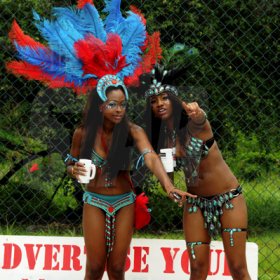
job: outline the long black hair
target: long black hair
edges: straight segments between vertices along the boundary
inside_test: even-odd
[[[151,143],[155,151],[156,151],[158,154],[161,148],[165,148],[166,128],[165,122],[160,119],[155,117],[151,107],[150,98],[147,98],[147,101],[145,114],[146,132]],[[184,145],[186,139],[187,131],[188,116],[182,106],[182,102],[174,95],[166,91],[171,102],[173,109],[173,114],[172,112],[173,120],[173,127],[179,139],[181,145]]]
[[[119,124],[116,124],[113,130],[112,143],[107,158],[107,163],[106,167],[112,179],[116,176],[120,170],[128,170],[130,162],[131,147],[133,143],[132,138],[129,132],[129,126],[127,117],[126,112],[124,116]],[[92,154],[92,150],[97,133],[98,129],[103,123],[103,115],[100,110],[100,106],[103,102],[100,98],[95,90],[90,93],[87,102],[84,112],[81,126],[84,131],[84,135],[81,148],[80,158],[91,158]],[[114,89],[119,89],[124,91],[121,85],[117,87],[107,87],[106,94]]]

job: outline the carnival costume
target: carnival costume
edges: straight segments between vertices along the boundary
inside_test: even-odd
[[[92,0],[78,0],[77,7],[57,7],[52,10],[53,20],[41,18],[34,10],[33,14],[35,25],[47,44],[45,45],[24,34],[18,24],[14,20],[9,36],[16,50],[20,61],[12,61],[7,63],[6,68],[14,74],[22,76],[30,80],[37,80],[49,87],[54,89],[67,87],[72,89],[78,94],[85,94],[95,88],[98,95],[103,102],[107,101],[106,88],[122,86],[127,100],[128,98],[127,86],[138,86],[139,76],[152,70],[155,64],[161,57],[161,51],[158,31],[149,36],[146,30],[146,20],[139,10],[132,5],[127,13],[127,17],[123,17],[120,8],[121,0],[105,0],[105,7],[103,11],[106,15],[104,21],[100,16]],[[106,214],[106,236],[108,253],[112,250],[114,241],[114,224],[116,211],[129,204],[134,203],[135,199],[133,192],[119,196],[102,196],[92,193],[84,192],[84,202],[103,209]],[[93,151],[92,158],[95,165],[100,169],[108,163]],[[69,154],[64,162],[69,160],[73,162],[78,161]],[[138,201],[146,206],[147,198]],[[112,186],[109,178],[106,187]]]
[[[118,210],[135,202],[135,194],[132,192],[126,193],[119,195],[110,196],[89,192],[86,191],[83,196],[83,202],[101,209],[106,213],[105,227],[105,234],[107,250],[107,253],[109,253],[113,250],[115,231],[115,216]]]
[[[198,212],[199,209],[203,215],[204,223],[204,228],[208,230],[209,236],[215,239],[221,231],[230,233],[230,246],[234,246],[233,233],[247,231],[247,228],[221,228],[221,224],[220,220],[224,210],[230,210],[234,208],[233,204],[231,202],[232,199],[238,196],[242,193],[242,187],[238,186],[237,188],[224,193],[208,197],[197,196],[196,198],[190,197],[187,198],[186,203],[191,205],[187,210],[190,214]],[[184,147],[185,157],[175,157],[176,153],[175,147],[177,134],[175,130],[169,132],[165,126],[164,129],[164,136],[171,135],[173,148],[173,155],[176,159],[174,166],[174,171],[183,170],[186,178],[186,183],[189,185],[194,185],[198,179],[198,168],[202,160],[207,157],[210,148],[211,148],[215,141],[214,137],[204,141],[193,136],[187,128],[186,138],[187,137]],[[157,64],[150,74],[150,83],[149,87],[145,92],[145,96],[148,98],[154,95],[158,95],[165,92],[178,96],[179,93],[177,87],[172,84],[173,80],[186,69],[184,67],[180,68],[178,67],[171,70],[166,70],[164,66]],[[197,241],[195,242],[186,242],[187,247],[190,247],[191,251],[191,256],[195,259],[195,255],[194,246],[199,245],[209,245],[208,242]],[[203,122],[199,125],[203,125],[207,119],[206,113]]]

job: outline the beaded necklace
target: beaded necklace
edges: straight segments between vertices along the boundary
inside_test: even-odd
[[[98,154],[93,150],[92,151],[92,160],[95,165],[100,168],[101,172],[101,175],[104,171],[105,166],[106,167],[105,180],[105,187],[112,187],[112,182],[110,174],[110,166],[108,165],[108,161],[104,159]],[[101,133],[101,143],[104,150],[107,155],[108,155],[108,153],[109,149],[104,136],[103,131]]]
[[[167,139],[166,144],[167,147],[169,147],[168,143],[169,141],[167,140],[171,139],[171,146],[172,148],[176,147],[176,132],[173,128],[172,131],[168,130],[167,126],[165,126],[164,129],[165,139]]]
[[[165,133],[164,139],[166,139],[165,147],[171,147],[172,149],[173,162],[173,166],[175,169],[177,165],[176,160],[176,132],[173,128],[172,131],[168,130],[167,126],[165,126],[164,129],[164,135]],[[170,142],[169,140],[171,140],[171,144]]]

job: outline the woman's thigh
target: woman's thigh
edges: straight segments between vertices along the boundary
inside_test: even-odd
[[[183,226],[185,238],[187,242],[201,241],[206,242],[210,242],[210,238],[207,229],[204,228],[204,219],[201,211],[198,207],[198,209],[196,213],[189,213],[187,209],[191,206],[187,204],[185,208],[184,207],[183,220]]]
[[[189,255],[189,259],[191,264],[192,270],[199,267],[201,275],[207,274],[208,270],[209,261],[210,245],[211,240],[209,235],[207,229],[204,228],[204,220],[200,209],[195,213],[188,213],[188,209],[184,209],[183,224],[185,239],[188,245],[187,247]],[[187,208],[189,207],[187,204]]]
[[[246,242],[247,236],[248,216],[246,203],[242,194],[230,201],[233,205],[233,209],[228,210],[224,210],[224,213],[221,218],[222,230],[222,235],[224,246],[225,251],[229,262],[235,262],[244,263],[245,261]],[[226,232],[223,230],[226,229]]]
[[[83,211],[83,233],[85,242],[87,258],[87,262],[92,266],[98,266],[105,265],[106,261],[106,254],[107,254],[106,250],[105,229],[105,215],[104,211],[94,206],[85,203]]]

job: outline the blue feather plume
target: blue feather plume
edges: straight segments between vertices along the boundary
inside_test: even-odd
[[[63,58],[57,54],[45,48],[36,47],[36,49],[28,46],[21,46],[14,42],[14,44],[18,52],[18,57],[22,60],[27,62],[32,65],[40,67],[40,69],[46,73],[51,75],[55,78],[64,76],[65,82],[74,82],[76,86],[81,86],[85,80],[89,78],[88,76],[86,77],[83,76],[83,72],[80,64],[77,68],[76,62],[68,60],[68,61]]]
[[[36,20],[35,24],[37,28],[48,43],[49,47],[55,52],[62,56],[71,58],[75,57],[74,43],[79,40],[83,38],[82,34],[79,33],[71,22],[67,20],[61,19],[52,22],[46,19],[41,19],[39,15],[34,11],[34,17]]]
[[[91,31],[90,31],[95,37],[100,39],[104,42],[106,41],[107,37],[106,31],[105,31],[103,22],[100,18],[99,14],[94,5],[87,4],[82,8],[81,13],[81,17],[84,19],[84,23],[85,25],[90,27],[91,25]]]
[[[133,75],[141,60],[141,56],[142,52],[141,48],[144,44],[146,39],[146,27],[139,15],[131,11],[126,14],[126,17],[123,16],[120,8],[121,4],[121,0],[105,0],[105,7],[103,11],[107,13],[104,23],[94,5],[87,3],[80,8],[76,8],[70,7],[66,8],[58,7],[52,9],[52,15],[54,19],[50,20],[43,18],[33,10],[33,15],[37,29],[43,37],[48,42],[48,47],[33,47],[21,46],[14,41],[20,59],[27,62],[32,65],[40,67],[40,69],[54,78],[58,77],[62,77],[65,82],[74,83],[75,87],[82,87],[88,79],[99,79],[94,73],[84,74],[82,60],[78,59],[75,47],[74,46],[77,41],[87,39],[87,36],[91,34],[105,43],[107,40],[107,34],[114,33],[120,36],[122,43],[122,56],[125,56],[125,62],[128,64],[117,74],[121,79]]]
[[[143,46],[146,39],[146,29],[139,16],[132,12],[128,12],[129,16],[125,20],[125,24],[119,24],[117,28],[116,33],[118,33],[122,40],[123,44],[123,49],[122,54],[126,56],[126,61],[128,66],[123,69],[120,73],[121,76],[128,76],[132,75],[138,65],[141,58],[142,53],[141,48]]]
[[[107,36],[102,19],[101,19],[97,10],[94,5],[87,3],[82,9],[66,8],[62,8],[58,7],[53,9],[53,15],[62,20],[64,20],[72,23],[73,26],[75,26],[76,31],[80,33],[84,38],[88,33],[93,34],[97,38],[105,42],[107,37]]]
[[[34,48],[27,46],[21,46],[16,43],[18,42],[14,42],[15,48],[17,49],[19,58],[35,66],[39,66],[43,71],[49,74],[54,75],[54,77],[59,76],[63,76],[65,71],[64,66],[65,68],[65,64],[63,60],[60,56],[53,52],[45,48],[39,48],[41,47]]]
[[[105,7],[103,11],[109,13],[106,18],[105,21],[105,29],[107,33],[115,33],[116,29],[118,25],[123,23],[125,19],[124,18],[122,15],[120,8],[121,2],[121,0],[105,0]]]
[[[80,14],[82,10],[78,10],[72,7],[63,8],[61,7],[54,7],[52,11],[54,16],[57,18],[59,18],[62,20],[68,21],[74,24],[75,28],[78,32],[82,34],[83,37],[88,33],[90,32],[91,26],[89,27],[84,25],[83,19],[82,19]]]

